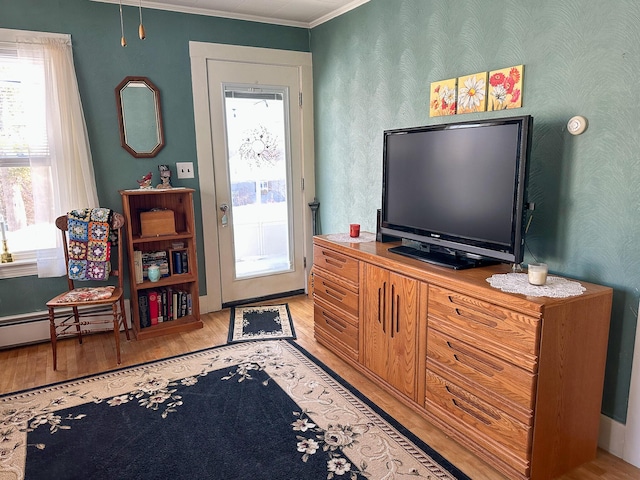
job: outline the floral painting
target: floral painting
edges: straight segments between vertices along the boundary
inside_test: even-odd
[[[518,108],[522,107],[522,92],[523,70],[523,65],[520,65],[490,72],[489,77],[489,81],[488,110],[491,111]]]
[[[447,80],[443,80],[431,83],[430,94],[430,102],[429,117],[452,115],[456,113],[456,93],[457,79],[453,78]]]
[[[458,78],[458,99],[457,114],[467,113],[482,112],[486,110],[486,88],[487,72],[482,72]]]

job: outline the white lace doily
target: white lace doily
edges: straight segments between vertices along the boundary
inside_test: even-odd
[[[543,297],[562,298],[580,295],[587,289],[578,282],[569,280],[564,278],[553,276],[548,276],[546,284],[541,286],[532,285],[528,281],[528,277],[527,273],[509,273],[505,274],[495,274],[486,280],[493,287],[509,293],[517,293],[537,297]]]
[[[333,241],[339,242],[356,243],[371,242],[376,240],[376,235],[372,233],[368,232],[361,232],[360,237],[352,237],[347,233],[340,233],[327,235],[327,239]]]

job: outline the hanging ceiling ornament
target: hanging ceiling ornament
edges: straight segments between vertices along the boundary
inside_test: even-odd
[[[139,2],[139,17],[140,21],[139,28],[139,37],[142,41],[146,38],[145,31],[143,24],[142,16],[141,1],[141,0]]]
[[[127,43],[124,34],[123,21],[122,4],[122,0],[120,0],[119,5],[120,20],[121,32],[121,45],[122,47],[126,47]]]

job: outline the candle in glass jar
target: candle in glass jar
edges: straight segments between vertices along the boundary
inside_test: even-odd
[[[547,264],[541,263],[530,263],[528,266],[528,280],[530,284],[537,285],[543,285],[546,283],[548,270]]]

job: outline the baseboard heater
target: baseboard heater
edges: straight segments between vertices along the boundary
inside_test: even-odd
[[[50,340],[48,312],[44,311],[35,312],[3,317],[0,318],[0,349],[4,349],[51,341]],[[86,312],[99,311],[100,307],[86,308]],[[125,299],[125,311],[130,312],[129,307],[129,301]],[[111,313],[105,313],[105,318],[111,318]],[[130,313],[128,313],[127,319],[130,325]],[[73,312],[69,307],[68,312]],[[93,326],[88,326],[88,331]],[[61,308],[59,311],[64,312]]]

